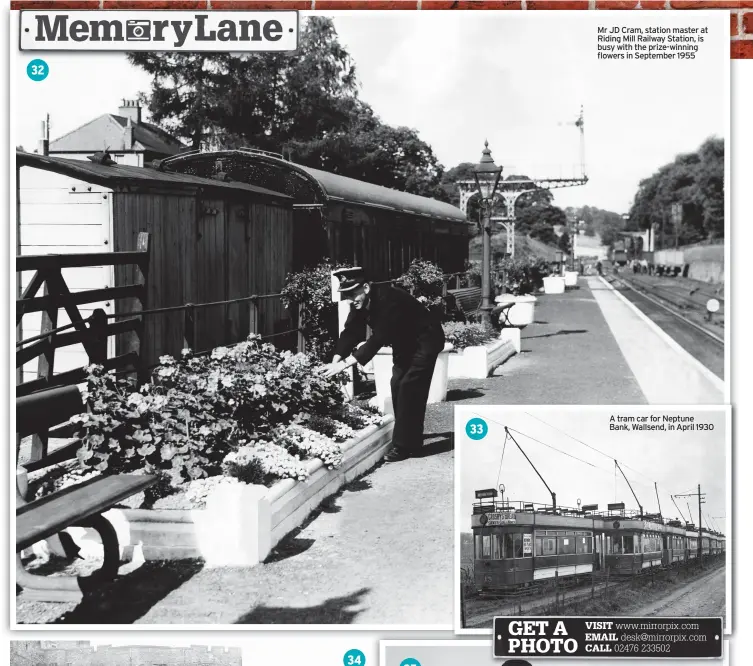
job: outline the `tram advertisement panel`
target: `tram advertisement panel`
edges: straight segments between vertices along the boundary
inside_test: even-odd
[[[667,658],[688,657],[717,658],[722,656],[722,618],[693,618],[691,622],[686,618],[649,618],[539,617],[496,617],[494,621],[494,657],[542,656],[588,657],[599,656],[632,657],[662,657]]]

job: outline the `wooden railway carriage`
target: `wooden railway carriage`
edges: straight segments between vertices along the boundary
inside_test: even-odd
[[[459,209],[447,203],[360,181],[290,162],[278,155],[256,150],[239,150],[183,153],[163,160],[156,165],[159,170],[189,174],[209,178],[220,178],[247,183],[285,194],[293,200],[294,215],[293,270],[318,263],[324,257],[364,267],[373,280],[385,280],[400,276],[415,258],[422,258],[437,263],[446,273],[463,272],[468,255],[468,241],[474,229]]]
[[[135,250],[139,231],[149,232],[151,249],[147,283],[147,309],[196,303],[209,303],[258,294],[279,294],[292,267],[294,202],[290,197],[254,185],[159,171],[148,168],[59,158],[17,151],[18,225],[18,255],[68,254]],[[251,314],[248,302],[196,309],[194,349],[202,350],[244,339],[249,333]],[[179,355],[184,346],[184,311],[175,311],[147,317],[140,353],[144,365],[155,364],[162,354]],[[139,276],[135,266],[66,268],[62,275],[71,291],[132,286]],[[278,298],[260,301],[255,312],[257,333],[268,335],[291,329],[290,315]],[[60,349],[56,354],[55,371],[71,370],[87,364],[87,355],[79,345],[68,349],[68,360]],[[137,299],[113,298],[87,307],[104,309],[106,313],[128,313],[142,309]],[[110,338],[109,357],[129,353],[137,344],[132,333]],[[23,316],[23,337],[40,333],[40,312]],[[28,271],[21,276],[21,290],[32,277]],[[29,367],[26,380],[36,375],[36,367]],[[57,325],[70,321],[62,313]],[[81,309],[84,318],[92,312]]]
[[[504,591],[558,576],[572,576],[592,572],[598,557],[595,552],[594,535],[596,519],[585,516],[584,512],[577,509],[552,508],[530,503],[515,504],[495,502],[475,503],[472,519],[474,538],[474,575],[477,589],[482,592]]]

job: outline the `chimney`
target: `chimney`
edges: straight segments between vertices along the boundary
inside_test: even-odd
[[[134,126],[131,118],[127,116],[127,122],[126,126],[124,130],[124,150],[132,150],[134,146]]]
[[[41,121],[41,137],[39,142],[39,146],[38,153],[45,156],[49,155],[49,116],[46,120]]]
[[[123,117],[129,118],[133,122],[137,124],[141,124],[141,107],[138,100],[129,100],[123,99],[121,105],[118,110],[118,114]]]

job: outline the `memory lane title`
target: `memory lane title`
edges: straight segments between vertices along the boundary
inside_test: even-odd
[[[229,52],[250,51],[293,51],[297,49],[299,32],[298,11],[213,12],[204,14],[170,11],[44,11],[22,11],[20,19],[20,50],[160,51],[225,51]]]

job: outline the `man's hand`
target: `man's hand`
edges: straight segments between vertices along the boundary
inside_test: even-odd
[[[347,366],[346,365],[345,361],[338,361],[330,364],[325,367],[323,374],[324,378],[331,378],[345,370]]]

